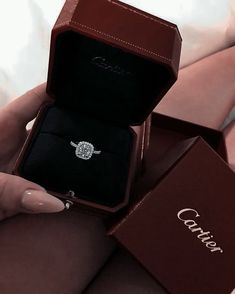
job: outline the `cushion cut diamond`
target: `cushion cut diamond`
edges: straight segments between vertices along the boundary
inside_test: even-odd
[[[92,156],[94,152],[94,146],[91,144],[87,142],[81,142],[77,145],[76,150],[76,154],[78,158],[86,160],[89,160]]]
[[[85,160],[90,160],[94,153],[95,154],[99,154],[102,152],[100,151],[95,151],[94,147],[91,143],[84,141],[82,141],[77,144],[76,144],[72,142],[70,143],[73,147],[77,148],[76,149],[75,153],[78,158]]]

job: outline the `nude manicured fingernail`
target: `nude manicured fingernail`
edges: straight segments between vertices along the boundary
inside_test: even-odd
[[[23,193],[23,196],[21,202],[22,206],[26,209],[36,213],[50,213],[64,211],[65,207],[62,201],[55,197],[43,191],[32,190],[28,190]]]

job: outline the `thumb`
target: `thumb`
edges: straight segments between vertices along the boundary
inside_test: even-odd
[[[20,97],[14,100],[10,103],[4,107],[4,113],[7,114],[9,119],[15,121],[19,124],[19,123],[25,126],[29,122],[35,118],[39,110],[43,103],[50,100],[49,96],[46,93],[46,84],[41,84],[43,85],[37,86],[38,87],[32,89]]]
[[[17,176],[0,173],[0,220],[14,215],[18,213],[52,213],[61,211],[65,209],[63,202],[57,198],[47,193],[45,189],[38,185]]]

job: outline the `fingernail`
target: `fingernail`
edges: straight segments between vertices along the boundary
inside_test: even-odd
[[[24,208],[31,211],[35,213],[51,213],[63,211],[65,207],[62,201],[55,197],[43,191],[33,190],[28,190],[23,193],[23,197],[22,198],[21,203],[23,207]]]

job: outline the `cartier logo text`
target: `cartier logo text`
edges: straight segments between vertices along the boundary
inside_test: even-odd
[[[200,220],[200,215],[197,210],[189,208],[185,208],[185,209],[180,210],[177,215],[178,219],[183,222],[186,227],[194,234],[196,238],[200,241],[209,249],[211,253],[223,253],[223,252],[222,248],[217,245],[213,238],[214,238],[210,231],[205,230],[198,224]]]
[[[100,56],[97,56],[93,58],[92,59],[91,63],[103,69],[104,70],[115,73],[116,74],[123,76],[128,76],[133,74],[129,71],[125,69],[111,61],[104,57]]]

